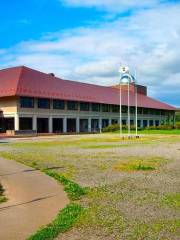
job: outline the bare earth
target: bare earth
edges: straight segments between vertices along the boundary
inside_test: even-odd
[[[6,160],[0,158],[0,180],[4,188],[6,189],[5,194],[8,200],[7,202],[0,205],[0,240],[23,240],[25,239],[39,229],[40,226],[45,225],[51,222],[56,216],[61,208],[64,208],[68,201],[67,197],[63,190],[63,188],[59,185],[53,179],[38,171],[32,171],[32,169],[14,161]]]

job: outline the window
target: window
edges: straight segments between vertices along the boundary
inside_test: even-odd
[[[30,97],[20,97],[20,107],[23,108],[34,108],[34,98]]]
[[[149,120],[149,126],[153,126],[154,125],[154,121],[153,120]]]
[[[147,108],[144,108],[143,110],[143,114],[148,114],[148,112],[149,112]]]
[[[102,111],[105,112],[110,112],[110,105],[106,104],[102,104]]]
[[[96,112],[100,112],[100,104],[97,103],[93,103],[92,106],[92,111]]]
[[[138,107],[137,112],[139,113],[137,114],[142,114],[143,113],[143,109]]]
[[[112,112],[116,113],[119,112],[120,107],[117,105],[112,105]]]
[[[89,103],[83,102],[81,102],[80,105],[80,110],[83,111],[89,111]]]
[[[57,99],[53,100],[53,109],[57,109],[64,110],[65,108],[65,101],[63,100],[55,100]]]
[[[38,101],[38,108],[46,109],[50,109],[50,100],[45,98],[39,98]]]
[[[68,110],[78,110],[78,102],[74,101],[69,101],[68,100],[67,105]]]
[[[128,111],[128,107],[126,106],[122,106],[122,113],[127,113]]]
[[[23,119],[23,117],[19,119],[20,130],[32,130],[32,118],[28,118],[24,117]]]
[[[160,124],[159,120],[156,120],[155,123],[156,126],[159,126]]]
[[[135,107],[130,107],[130,112],[131,114],[135,114]]]
[[[161,111],[157,109],[155,109],[155,115],[161,115]]]
[[[112,119],[111,125],[112,124],[113,125],[118,124],[118,120],[116,119]]]

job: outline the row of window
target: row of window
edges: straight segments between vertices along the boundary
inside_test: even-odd
[[[30,97],[20,97],[20,107],[23,108],[34,108],[34,98]],[[161,115],[165,115],[165,111],[161,110],[153,109],[142,108],[138,108],[138,114],[142,114]],[[37,100],[37,104],[38,108],[43,109],[50,109],[50,99],[44,98],[38,98]],[[117,105],[102,104],[102,112],[110,112],[112,108],[112,110],[113,113],[119,113],[119,106]],[[63,100],[54,99],[53,102],[53,109],[61,110],[65,110],[65,101]],[[67,101],[67,110],[78,110],[78,102],[76,101]],[[84,102],[80,102],[80,111],[89,111],[90,109],[90,103]],[[91,106],[91,110],[95,112],[100,112],[101,108],[101,105],[97,103],[92,103]],[[127,106],[122,106],[122,113],[127,113],[128,109]],[[135,107],[131,107],[130,109],[130,113],[133,114],[135,113]],[[112,107],[111,109],[110,106]]]

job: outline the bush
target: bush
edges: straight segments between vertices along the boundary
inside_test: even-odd
[[[120,128],[119,124],[112,124],[114,125],[110,125],[102,129],[102,132],[113,132],[121,130],[120,129]],[[122,130],[128,130],[128,126],[127,125],[123,125],[122,128]],[[137,128],[133,125],[131,125],[131,130],[135,130]],[[141,129],[142,128],[138,128],[139,132]]]
[[[176,128],[172,125],[160,125],[158,126],[151,126],[144,128],[147,130],[172,130]]]
[[[180,129],[180,123],[176,123],[176,129]]]

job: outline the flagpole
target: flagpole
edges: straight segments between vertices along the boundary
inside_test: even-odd
[[[131,130],[130,129],[130,81],[128,81],[128,137],[130,137]]]
[[[120,73],[120,117],[119,121],[120,131],[120,137],[122,137],[122,93],[121,80],[122,75]]]
[[[136,104],[135,102],[136,108],[136,139],[138,136],[138,98],[137,87],[138,89],[137,82],[137,71],[135,68],[135,100]]]

